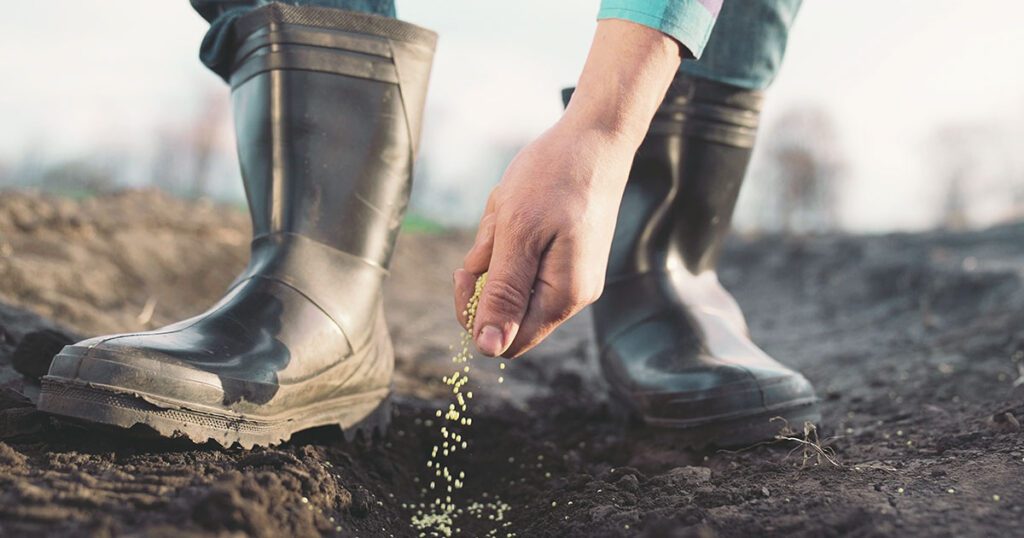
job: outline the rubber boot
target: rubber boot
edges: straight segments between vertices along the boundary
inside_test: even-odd
[[[694,447],[743,445],[771,438],[786,424],[772,417],[782,417],[799,430],[805,420],[818,422],[817,397],[806,378],[771,358],[751,341],[745,319],[735,300],[720,284],[715,270],[718,254],[727,232],[753,147],[762,99],[761,93],[680,75],[673,83],[634,159],[618,217],[603,294],[592,309],[602,369],[615,400],[649,425],[678,429],[684,442]]]
[[[385,428],[390,417],[389,396],[394,357],[382,310],[382,288],[410,191],[411,176],[436,34],[393,19],[330,9],[269,4],[236,21],[236,55],[230,79],[239,158],[253,224],[250,262],[222,300],[197,317],[153,331],[96,338],[63,348],[43,380],[39,408],[54,414],[121,427],[151,429],[162,435],[245,446],[276,444],[305,428],[338,424],[350,438],[357,432]]]

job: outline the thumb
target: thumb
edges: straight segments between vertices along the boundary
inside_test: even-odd
[[[475,316],[474,334],[478,349],[482,354],[495,357],[504,353],[515,339],[530,303],[533,284],[536,277],[543,246],[536,238],[514,233],[503,233],[499,230],[495,235],[494,246],[486,280]]]

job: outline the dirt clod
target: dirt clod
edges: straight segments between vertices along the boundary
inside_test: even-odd
[[[990,423],[995,430],[1008,433],[1017,432],[1021,430],[1021,424],[1012,412],[998,412],[990,417]]]
[[[27,461],[26,457],[7,444],[0,442],[0,465],[18,468],[25,465]]]
[[[50,329],[44,329],[26,333],[18,343],[11,356],[11,364],[16,371],[33,380],[37,380],[46,374],[55,355],[60,352],[63,347],[72,344],[81,339],[75,336],[62,331]]]
[[[687,466],[685,467],[679,467],[672,469],[665,473],[664,478],[668,481],[674,483],[690,485],[697,485],[707,482],[711,480],[712,473],[711,469],[704,467],[699,467]]]

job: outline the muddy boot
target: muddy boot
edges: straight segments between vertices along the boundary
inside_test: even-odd
[[[779,415],[799,429],[805,420],[819,421],[816,395],[805,377],[775,361],[751,342],[743,314],[732,296],[719,283],[715,269],[717,256],[727,231],[754,143],[762,94],[706,80],[677,76],[635,158],[618,217],[603,295],[592,307],[602,368],[616,400],[649,425],[676,428],[690,446],[738,446],[772,438],[784,424],[770,419]]]
[[[39,408],[54,414],[127,428],[138,425],[165,435],[246,447],[280,443],[297,431],[323,425],[339,425],[349,438],[361,430],[382,429],[390,419],[389,395],[394,357],[382,310],[382,287],[408,198],[425,94],[436,36],[431,32],[393,19],[329,9],[272,4],[245,15],[235,23],[236,49],[231,85],[239,157],[255,232],[249,264],[221,301],[197,317],[153,331],[96,338],[63,348],[44,379]]]

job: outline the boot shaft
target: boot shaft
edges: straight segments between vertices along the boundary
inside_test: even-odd
[[[295,234],[320,243],[386,270],[408,199],[435,39],[434,33],[393,19],[330,9],[271,4],[241,17],[236,24],[235,61],[230,78],[240,162],[256,238],[277,234]]]
[[[759,119],[762,97],[761,93],[701,79],[678,75],[653,119],[648,133],[636,154],[621,204],[608,266],[607,279],[612,281],[668,268],[683,267],[695,275],[714,268],[720,247],[728,231],[732,215],[752,151]],[[569,89],[562,94],[566,103],[571,94]]]
[[[659,114],[655,117],[645,143],[652,147],[641,147],[637,159],[644,163],[668,159],[674,172],[672,180],[676,185],[669,222],[665,223],[667,236],[664,250],[659,243],[648,248],[649,259],[660,266],[683,267],[695,275],[715,268],[720,248],[730,228],[733,213],[753,150],[763,94],[707,80],[677,76]],[[636,175],[644,171],[634,167]]]
[[[254,278],[281,282],[305,295],[342,330],[352,350],[372,347],[380,336],[375,330],[380,309],[381,292],[409,196],[426,90],[436,34],[394,19],[319,7],[299,7],[274,3],[245,14],[235,22],[235,59],[230,76],[239,159],[253,223],[254,234],[249,265],[232,287]]]

